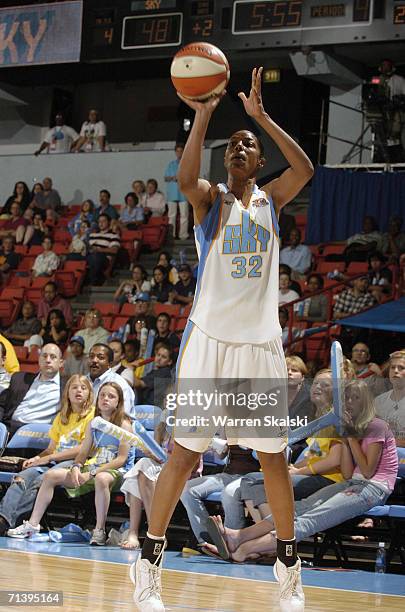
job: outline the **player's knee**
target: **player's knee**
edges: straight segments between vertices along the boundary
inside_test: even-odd
[[[199,453],[190,450],[180,446],[181,445],[176,445],[174,450],[171,456],[169,461],[170,465],[177,473],[181,474],[186,475],[190,474],[197,462],[199,457]]]

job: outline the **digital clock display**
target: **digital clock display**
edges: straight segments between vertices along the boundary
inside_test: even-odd
[[[182,13],[164,13],[159,14],[124,17],[123,25],[121,49],[126,50],[146,48],[176,46],[180,45],[182,37],[182,31],[183,17]]]
[[[398,5],[394,6],[394,8],[393,21],[394,25],[405,25],[405,3]]]
[[[267,31],[280,28],[297,27],[301,25],[303,2],[300,0],[291,0],[271,2],[246,2],[237,0],[234,5],[233,33],[251,32],[258,31]]]

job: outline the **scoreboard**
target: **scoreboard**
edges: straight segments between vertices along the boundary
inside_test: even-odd
[[[82,60],[87,61],[104,61],[172,56],[181,46],[194,41],[205,41],[216,45],[226,52],[234,50],[311,46],[322,45],[405,40],[405,0],[201,0],[85,0],[84,5],[84,14]]]

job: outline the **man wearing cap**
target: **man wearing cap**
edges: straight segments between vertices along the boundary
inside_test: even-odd
[[[178,270],[180,280],[175,284],[174,291],[170,293],[171,303],[186,305],[193,302],[196,285],[196,279],[192,275],[191,267],[187,264],[181,264]]]
[[[358,313],[374,305],[376,302],[375,298],[368,292],[369,280],[367,275],[357,278],[353,282],[353,288],[346,289],[337,295],[334,308],[333,315],[334,319],[341,319]]]
[[[155,328],[156,322],[156,318],[152,315],[148,314],[149,312],[151,300],[149,293],[145,292],[141,292],[137,297],[135,303],[135,310],[134,315],[131,319],[135,319],[140,316],[145,316],[147,324],[148,329]]]
[[[85,375],[89,372],[88,363],[88,359],[84,353],[85,343],[83,337],[79,335],[76,335],[71,338],[69,345],[70,352],[64,363],[64,373],[66,378],[69,378],[73,375],[77,374],[81,375]]]

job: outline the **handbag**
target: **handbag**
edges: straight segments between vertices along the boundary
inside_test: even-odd
[[[0,459],[0,472],[6,472],[17,473],[21,471],[25,459],[20,457],[6,456],[2,456]]]

